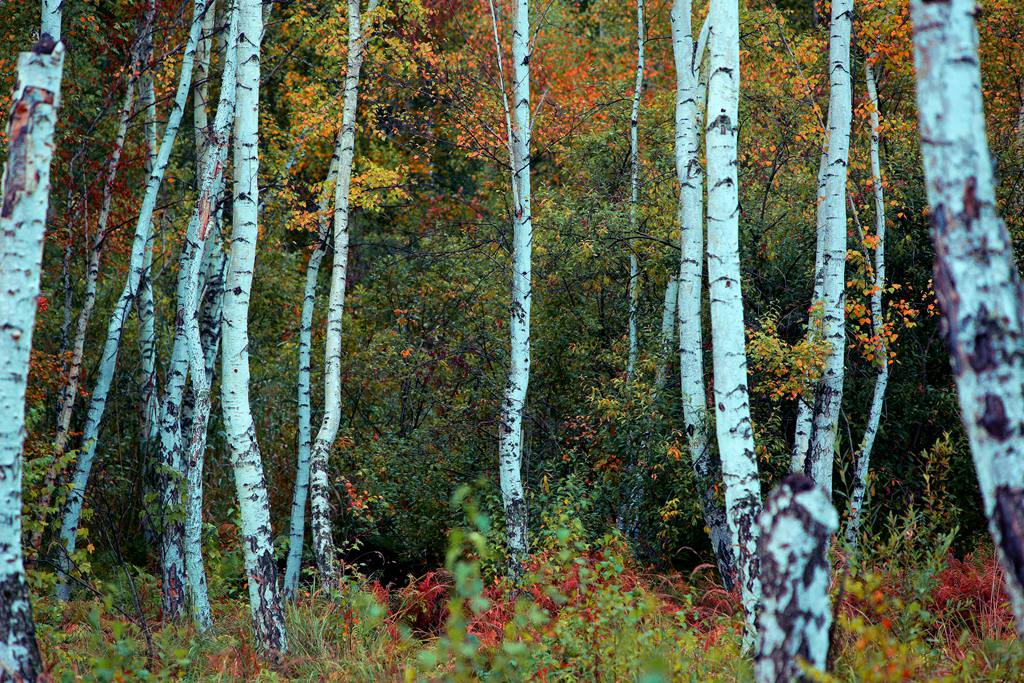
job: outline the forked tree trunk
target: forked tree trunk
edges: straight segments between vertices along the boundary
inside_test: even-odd
[[[3,327],[0,336],[0,679],[6,680],[8,671],[12,679],[34,682],[43,669],[35,636],[30,598],[23,565],[21,529],[22,501],[22,448],[25,436],[25,400],[40,281],[50,185],[50,173],[65,48],[44,36],[32,51],[18,55],[17,78],[7,130],[8,155],[0,188],[0,318]]]
[[[944,330],[958,391],[961,417],[971,448],[985,510],[1015,616],[1019,637],[1024,637],[1024,401],[1024,327],[1021,283],[1009,232],[997,212],[992,165],[986,137],[975,17],[978,10],[975,0],[911,1],[919,118],[932,239],[935,251],[934,288],[943,314]]]
[[[241,532],[255,642],[261,650],[275,656],[287,648],[283,609],[274,554],[267,488],[249,400],[249,348],[248,319],[258,228],[259,192],[258,188],[259,154],[258,118],[260,75],[260,48],[263,30],[261,0],[239,0],[239,25],[236,109],[234,135],[234,175],[231,253],[226,279],[223,312],[221,403],[227,442],[234,471],[241,523]]]
[[[828,540],[838,527],[838,516],[826,493],[804,474],[792,474],[767,499],[760,521],[759,553],[761,560],[762,601],[758,621],[758,639],[755,657],[755,678],[758,683],[803,680],[802,665],[824,670],[828,655],[832,615],[829,597],[830,565],[827,559]]]
[[[671,15],[673,50],[676,66],[675,149],[676,169],[679,185],[678,219],[681,228],[678,306],[679,355],[682,408],[691,462],[705,520],[723,585],[731,591],[736,565],[724,507],[715,492],[721,482],[721,462],[709,443],[710,421],[704,377],[702,306],[704,252],[703,170],[700,152],[703,123],[700,80],[701,67],[710,22],[706,21],[697,40],[692,36],[692,0],[674,0]]]
[[[850,513],[846,531],[847,544],[855,551],[867,496],[869,465],[874,442],[880,422],[889,372],[889,356],[882,303],[885,280],[885,241],[886,223],[884,193],[879,154],[879,104],[872,60],[877,57],[873,53],[865,62],[865,80],[870,103],[872,189],[874,198],[875,228],[874,283],[871,298],[872,331],[875,347],[876,378],[868,420],[858,453],[854,484],[850,502]]]
[[[712,0],[710,13],[709,64],[706,145],[708,185],[708,264],[710,288],[716,427],[725,491],[726,514],[737,561],[737,572],[746,618],[745,646],[752,644],[755,613],[760,596],[757,544],[758,532],[757,522],[761,509],[761,495],[754,441],[750,415],[739,248],[737,157],[738,112],[740,86],[739,17],[737,0]]]
[[[307,263],[299,332],[297,397],[298,413],[297,465],[290,522],[288,556],[283,590],[285,599],[294,599],[300,577],[305,531],[305,510],[309,492],[310,456],[312,438],[311,419],[311,351],[312,325],[320,265],[326,253],[330,236],[330,222],[326,216],[330,196],[325,190],[319,201],[319,222],[315,244]],[[340,148],[340,133],[328,171],[326,186],[331,188],[336,182]]]
[[[330,509],[329,455],[336,438],[341,418],[341,343],[349,245],[349,200],[355,141],[355,131],[360,73],[365,53],[365,37],[360,15],[360,0],[348,0],[348,41],[349,45],[341,128],[338,140],[338,166],[334,195],[334,258],[328,304],[325,346],[324,413],[310,456],[310,515],[314,552],[322,582],[329,588],[337,588],[338,582]],[[370,0],[368,11],[372,12],[376,6],[376,0]]]

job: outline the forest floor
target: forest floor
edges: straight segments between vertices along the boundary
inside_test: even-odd
[[[303,591],[287,609],[289,653],[270,663],[252,647],[243,584],[215,591],[213,632],[198,635],[190,625],[160,623],[158,582],[139,572],[132,582],[106,584],[101,597],[63,605],[44,598],[36,601],[37,630],[46,663],[56,681],[194,680],[199,681],[418,681],[422,680],[639,681],[751,681],[751,665],[740,649],[741,620],[738,597],[718,587],[712,567],[703,566],[687,575],[644,570],[631,561],[620,538],[612,536],[585,547],[566,538],[534,555],[522,590],[515,600],[502,580],[488,578],[487,565],[465,552],[444,569],[409,578],[405,586],[385,586],[366,578],[352,579],[340,594]],[[870,562],[853,563],[837,550],[834,600],[837,605],[829,675],[815,680],[864,681],[1018,681],[1024,668],[1024,649],[1016,638],[997,563],[985,548],[958,558],[944,544],[917,544],[898,539],[880,545]]]

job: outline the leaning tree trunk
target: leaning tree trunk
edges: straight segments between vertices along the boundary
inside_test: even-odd
[[[830,536],[838,527],[838,516],[826,493],[804,474],[792,474],[768,498],[760,520],[759,554],[761,561],[762,603],[758,618],[758,638],[755,656],[755,680],[759,683],[774,683],[781,681],[804,680],[801,663],[824,671],[828,655],[832,614],[829,598],[830,568],[827,555]]]
[[[188,38],[185,47],[178,86],[156,159],[148,178],[136,226],[130,260],[128,277],[108,325],[106,338],[83,432],[82,447],[73,477],[61,530],[62,547],[58,560],[58,567],[62,577],[56,589],[61,600],[70,597],[66,577],[75,548],[84,495],[96,450],[100,426],[116,367],[123,327],[137,297],[145,268],[146,254],[157,197],[184,111],[191,83],[193,62],[206,0],[196,0]]]
[[[210,386],[200,328],[200,287],[201,271],[206,262],[199,255],[208,251],[208,240],[219,228],[217,209],[224,191],[224,172],[235,106],[237,72],[238,8],[232,3],[230,10],[219,101],[213,128],[203,146],[204,158],[201,168],[200,193],[194,209],[186,242],[194,242],[192,258],[184,264],[184,297],[179,310],[194,401],[192,414],[184,458],[186,472],[184,538],[184,561],[193,620],[200,631],[205,631],[213,625],[202,551],[203,464],[211,406]]]
[[[307,263],[303,302],[300,321],[298,349],[297,415],[298,423],[297,464],[289,531],[289,547],[284,584],[285,599],[292,599],[297,591],[300,574],[305,530],[305,509],[309,492],[310,456],[312,438],[311,419],[311,352],[312,324],[320,265],[327,251],[330,234],[330,222],[326,217],[329,195],[324,191],[319,202],[319,221],[315,245]],[[328,171],[326,186],[331,187],[336,182],[340,148],[340,135]]]
[[[680,380],[683,415],[694,476],[721,579],[725,587],[731,590],[736,567],[725,510],[715,492],[721,481],[721,464],[709,441],[710,421],[704,377],[702,306],[704,251],[703,224],[703,170],[700,157],[702,114],[700,104],[700,69],[709,25],[706,21],[695,44],[692,32],[691,0],[675,0],[671,12],[673,50],[676,67],[676,139],[675,158],[679,189],[678,218],[681,229],[678,306]]]
[[[512,294],[510,308],[510,350],[509,369],[499,419],[499,474],[506,525],[506,539],[509,555],[508,574],[513,581],[520,579],[528,552],[527,529],[527,510],[522,479],[523,445],[523,422],[530,371],[530,320],[532,297],[531,282],[532,260],[531,169],[530,55],[531,39],[528,0],[516,0],[512,42],[514,117],[509,128],[511,156],[511,183],[513,206]]]
[[[21,530],[22,498],[22,450],[25,434],[25,400],[40,281],[50,185],[50,173],[64,56],[64,46],[45,37],[30,51],[18,56],[17,78],[7,130],[8,156],[0,186],[0,304],[0,498],[0,680],[6,680],[8,671],[14,680],[35,681],[42,669],[23,564]]]
[[[1024,417],[1024,329],[1021,280],[1014,260],[1012,239],[997,211],[992,165],[986,137],[975,17],[978,9],[975,0],[911,1],[917,81],[917,99],[932,238],[935,251],[934,287],[943,315],[944,329],[959,395],[961,417],[972,451],[985,511],[1016,619],[1018,635],[1024,637]]]
[[[823,201],[817,205],[817,229],[822,235],[821,293],[822,339],[829,348],[822,377],[816,389],[805,472],[830,496],[832,492],[832,474],[843,387],[846,338],[845,325],[845,271],[847,232],[846,185],[852,114],[852,87],[850,65],[850,42],[854,0],[834,0],[831,8],[829,65],[830,83],[827,140],[827,164],[821,175]]]
[[[867,492],[869,465],[874,442],[880,421],[889,372],[889,356],[882,303],[883,292],[885,285],[885,238],[886,224],[884,194],[879,154],[879,114],[877,90],[872,62],[877,56],[873,53],[865,62],[866,86],[870,104],[872,190],[874,199],[875,227],[874,283],[871,298],[872,329],[876,370],[875,384],[867,423],[858,454],[854,485],[850,502],[850,514],[846,530],[846,539],[852,550],[856,549]]]
[[[260,649],[270,654],[283,653],[287,646],[283,610],[275,561],[267,488],[249,398],[249,349],[248,316],[258,231],[258,185],[259,155],[258,118],[260,75],[260,45],[263,31],[261,0],[239,0],[239,24],[236,110],[234,136],[234,175],[231,254],[226,280],[223,313],[221,401],[226,438],[233,464],[255,641]]]
[[[747,631],[744,640],[747,647],[752,641],[756,609],[760,596],[757,544],[761,496],[753,434],[750,417],[741,275],[739,260],[737,154],[738,113],[740,85],[738,0],[713,0],[710,11],[709,68],[706,145],[708,185],[708,263],[710,290],[716,427],[725,491],[726,513],[737,563],[737,572],[746,618]]]
[[[75,404],[78,396],[87,330],[97,300],[97,288],[102,252],[106,241],[115,180],[135,99],[135,78],[129,78],[121,108],[112,152],[108,161],[96,231],[88,252],[83,303],[77,321],[68,364],[67,378],[61,389],[58,401],[59,409],[53,449],[54,460],[47,470],[36,507],[41,521],[45,523],[50,519],[52,498],[60,472],[60,463],[66,449]],[[33,533],[30,544],[37,551],[41,549],[45,527],[44,523]]]
[[[630,237],[636,236],[637,228],[637,220],[639,175],[638,125],[643,86],[645,59],[644,0],[636,0],[637,42],[637,58],[630,124],[630,196],[629,215]],[[634,375],[638,352],[638,337],[637,322],[639,298],[639,267],[637,253],[631,247],[629,259],[628,302],[628,356],[626,376],[627,384]]]
[[[329,455],[335,441],[340,424],[341,412],[341,343],[349,242],[349,200],[354,151],[359,81],[365,50],[365,38],[361,22],[359,0],[348,0],[348,38],[349,46],[341,128],[337,143],[338,166],[334,196],[334,258],[331,275],[331,286],[328,303],[325,349],[324,390],[324,411],[322,421],[310,454],[310,515],[314,552],[323,584],[329,588],[337,588],[338,582],[330,510],[330,485],[328,473]],[[371,0],[368,10],[372,12],[377,0]]]

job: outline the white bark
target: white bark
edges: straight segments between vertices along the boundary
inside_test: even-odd
[[[757,548],[757,521],[761,508],[761,494],[750,414],[738,237],[739,218],[737,164],[738,109],[740,89],[739,17],[737,0],[712,0],[710,13],[709,64],[706,143],[708,187],[708,265],[710,288],[716,429],[722,467],[727,518],[737,562],[737,572],[747,623],[745,642],[749,646],[753,635],[754,617],[760,594]]]
[[[961,417],[972,451],[985,510],[1021,638],[1024,634],[1024,449],[1024,329],[1020,275],[1014,262],[1012,239],[997,212],[992,165],[986,137],[975,17],[978,9],[974,0],[947,0],[940,2],[911,1],[921,141],[935,258],[934,288],[943,313],[944,327],[959,395]]]
[[[515,0],[512,45],[514,118],[510,133],[512,154],[511,182],[514,201],[513,213],[512,294],[510,308],[510,363],[499,420],[499,475],[505,516],[510,578],[519,580],[528,551],[527,536],[527,509],[522,480],[523,444],[523,421],[530,370],[530,318],[532,298],[531,281],[532,262],[531,167],[530,59],[531,39],[528,0]]]
[[[201,632],[213,626],[202,553],[203,464],[211,406],[210,385],[200,327],[200,279],[204,261],[197,254],[209,252],[208,239],[219,228],[217,210],[224,188],[224,178],[231,127],[234,117],[237,73],[238,9],[233,2],[230,9],[219,101],[214,123],[204,146],[205,157],[202,167],[199,197],[193,211],[192,224],[195,228],[185,239],[195,241],[195,254],[183,267],[185,271],[184,301],[179,306],[187,355],[194,405],[184,462],[187,475],[184,533],[184,557],[192,617]],[[219,254],[211,254],[211,260],[216,261]]]
[[[630,124],[630,190],[629,223],[631,237],[635,236],[637,229],[637,220],[639,177],[638,124],[643,87],[645,56],[644,0],[636,0],[637,42],[637,58]],[[638,352],[638,338],[637,321],[639,298],[639,265],[636,253],[631,247],[629,259],[628,302],[628,358],[626,376],[627,384],[634,375]]]
[[[61,41],[62,35],[62,12],[64,0],[42,0],[41,11],[40,36],[49,35],[55,43]]]
[[[64,56],[64,45],[41,42],[31,51],[18,56],[17,77],[7,129],[8,155],[0,185],[0,312],[0,490],[0,678],[7,680],[6,670],[14,680],[35,681],[42,670],[22,556],[22,448],[25,436],[25,401],[33,333],[38,299],[50,185],[50,173]]]
[[[259,157],[258,117],[260,76],[260,47],[263,30],[260,0],[239,0],[239,24],[237,86],[234,140],[233,226],[222,316],[222,410],[226,435],[234,471],[255,640],[259,648],[268,652],[284,652],[287,646],[283,610],[273,548],[267,489],[249,399],[249,354],[248,313],[255,260],[259,198],[258,185]]]
[[[679,358],[682,408],[690,456],[703,512],[723,584],[731,590],[735,568],[734,554],[724,508],[714,493],[721,479],[720,461],[710,447],[709,436],[710,424],[704,375],[702,312],[704,253],[703,169],[700,156],[703,94],[699,78],[710,22],[706,20],[695,45],[692,30],[692,0],[674,0],[671,15],[673,50],[676,68],[675,145],[676,172],[679,184],[678,218],[681,230],[678,305]]]
[[[832,474],[843,387],[846,338],[845,325],[845,267],[847,243],[847,213],[846,184],[852,114],[852,87],[850,65],[850,44],[853,9],[853,0],[834,0],[831,11],[829,68],[830,92],[827,128],[827,163],[821,173],[821,194],[824,199],[817,204],[817,228],[822,240],[821,263],[822,338],[829,346],[823,375],[816,389],[807,459],[804,466],[805,471],[830,497],[832,490]]]
[[[827,663],[832,615],[829,597],[830,569],[827,554],[830,536],[838,527],[838,516],[826,493],[804,474],[789,475],[769,497],[760,519],[759,555],[761,559],[762,603],[758,618],[758,639],[755,657],[755,680],[759,683],[770,683],[807,679],[802,674],[802,665],[823,671]]]
[[[84,495],[96,449],[100,425],[116,367],[123,327],[137,296],[144,271],[147,245],[152,227],[152,220],[160,187],[183,114],[190,87],[195,50],[200,30],[205,0],[196,0],[189,36],[185,47],[178,86],[157,156],[148,178],[136,226],[127,281],[117,302],[109,324],[83,433],[82,447],[73,477],[61,530],[63,548],[58,559],[60,572],[65,573],[70,569],[70,560],[75,548]],[[67,600],[69,589],[66,580],[62,580],[57,587],[58,596]]]
[[[876,83],[871,62],[873,55],[865,61],[865,81],[871,107],[870,119],[871,133],[870,137],[871,143],[870,149],[875,220],[875,236],[877,240],[874,258],[874,287],[871,298],[872,331],[875,341],[876,379],[866,427],[859,449],[853,490],[851,495],[849,519],[847,523],[846,538],[852,550],[856,548],[866,498],[870,458],[881,417],[889,371],[889,354],[885,333],[882,300],[885,283],[885,240],[886,224],[884,192],[879,154],[879,107]]]
[[[341,412],[341,344],[349,242],[349,200],[354,152],[359,80],[365,52],[365,38],[360,16],[360,0],[348,0],[348,39],[349,45],[341,128],[337,143],[338,167],[334,195],[334,256],[328,305],[325,344],[324,411],[322,421],[310,454],[310,518],[315,556],[323,584],[330,588],[337,587],[337,573],[330,510],[330,485],[328,473],[329,455],[335,441],[340,424]],[[371,0],[368,10],[373,11],[377,1]]]
[[[671,367],[672,354],[678,347],[675,343],[676,337],[679,290],[679,281],[676,273],[671,273],[665,288],[662,313],[662,322],[660,334],[660,360],[655,380],[655,385],[657,389],[663,388]]]
[[[326,191],[322,194],[319,204],[320,219],[315,245],[307,263],[303,303],[300,322],[297,394],[298,412],[298,424],[297,465],[290,522],[289,547],[284,584],[285,599],[292,599],[296,593],[300,576],[305,527],[305,509],[309,492],[311,437],[311,388],[310,383],[312,322],[315,305],[319,268],[326,253],[330,234],[330,222],[325,218],[329,196]],[[328,172],[326,186],[331,187],[336,181],[341,144],[339,134]]]

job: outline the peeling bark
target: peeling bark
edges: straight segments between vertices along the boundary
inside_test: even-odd
[[[974,0],[911,1],[921,141],[935,258],[934,287],[943,316],[943,326],[959,397],[961,417],[971,449],[990,531],[1003,572],[1019,635],[1024,638],[1024,591],[1020,571],[1020,493],[1024,486],[1024,326],[1020,275],[1014,262],[1011,237],[997,211],[992,165],[986,137],[975,17],[978,9]]]
[[[32,50],[18,55],[17,77],[7,129],[8,155],[0,185],[0,344],[0,681],[17,680],[33,682],[42,671],[22,553],[22,449],[25,437],[25,400],[40,281],[50,186],[50,174],[65,47],[44,37]]]
[[[832,615],[829,597],[830,573],[827,551],[830,537],[838,528],[838,516],[826,493],[804,474],[792,474],[768,497],[760,519],[761,534],[757,545],[761,561],[762,602],[758,618],[758,639],[755,657],[755,678],[758,683],[774,683],[778,681],[811,680],[802,674],[804,665],[823,671],[827,662]]]

